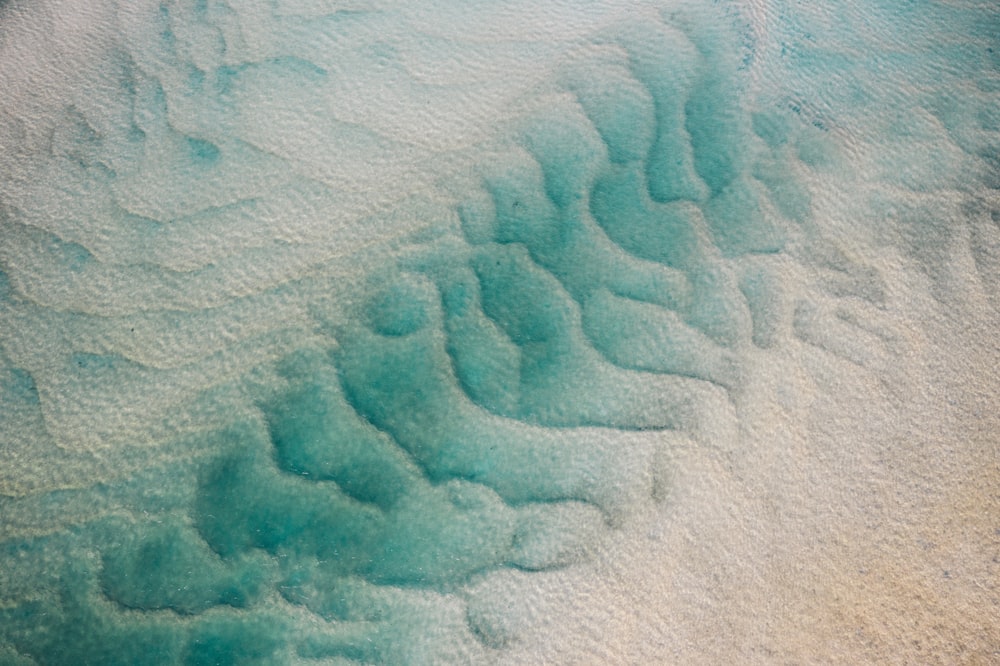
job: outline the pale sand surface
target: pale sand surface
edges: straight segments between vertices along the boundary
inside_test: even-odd
[[[724,446],[680,439],[670,445],[668,488],[663,504],[636,518],[626,536],[604,546],[594,572],[584,569],[536,582],[525,580],[510,599],[531,621],[505,663],[848,664],[990,664],[1000,661],[1000,448],[998,321],[975,274],[967,274],[961,304],[945,306],[921,294],[921,286],[898,285],[900,301],[890,311],[906,350],[892,358],[894,379],[886,379],[825,351],[799,343],[779,360],[762,354],[752,369],[737,435]]]

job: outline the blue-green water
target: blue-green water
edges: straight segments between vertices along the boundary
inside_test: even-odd
[[[818,214],[817,196],[865,179],[887,184],[886,194],[859,202],[875,242],[898,248],[925,273],[939,298],[949,297],[937,250],[966,226],[937,216],[934,191],[956,192],[970,218],[997,202],[997,14],[989,7],[837,5],[810,13],[792,6],[610,6],[377,8],[365,11],[291,2],[238,8],[210,1],[112,6],[58,20],[13,2],[0,16],[11,101],[5,102],[0,225],[0,664],[478,663],[500,659],[510,639],[468,608],[465,591],[500,569],[539,573],[585,562],[594,543],[613,536],[638,508],[663,500],[665,432],[681,432],[707,445],[745,393],[745,358],[795,340],[827,339],[810,328],[809,303],[791,302],[783,261],[816,275],[828,296],[882,306],[887,288],[878,270],[839,248],[834,220]],[[66,43],[50,59],[25,56],[38,24]],[[988,249],[975,255],[985,276],[993,270]],[[76,52],[82,65],[67,74],[64,59]]]

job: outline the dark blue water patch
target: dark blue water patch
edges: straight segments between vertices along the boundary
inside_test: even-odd
[[[268,67],[279,71],[285,76],[292,76],[301,77],[306,80],[312,82],[316,82],[327,76],[328,73],[326,69],[306,59],[294,56],[281,56],[269,59],[264,64]]]
[[[129,128],[126,134],[127,141],[132,144],[141,144],[146,138],[146,132],[133,122],[129,127]]]
[[[161,84],[158,80],[150,77],[142,77],[139,81],[139,90],[133,98],[133,115],[137,126],[145,132],[166,126],[167,120],[167,97]]]
[[[274,663],[274,652],[288,644],[291,626],[286,619],[256,611],[237,613],[212,613],[201,616],[189,613],[201,611],[208,600],[197,597],[200,592],[232,602],[242,593],[246,582],[237,576],[233,590],[204,588],[203,584],[220,565],[209,560],[194,562],[184,549],[192,543],[187,536],[174,543],[172,538],[184,530],[178,522],[159,527],[155,522],[123,528],[105,522],[72,534],[36,539],[16,544],[16,553],[5,543],[4,556],[14,573],[31,553],[47,561],[45,584],[38,580],[33,594],[21,600],[6,599],[0,611],[0,641],[40,665],[125,665]],[[103,597],[101,582],[132,602],[140,594],[142,603],[124,609],[119,599]],[[93,537],[113,539],[104,545],[105,557],[96,561],[92,558]],[[159,608],[164,597],[173,597],[166,607],[186,614],[148,612],[151,607]],[[119,557],[137,544],[138,551]],[[186,560],[169,562],[171,556]],[[123,570],[115,570],[114,565],[124,565]],[[208,564],[206,571],[196,568]]]
[[[525,242],[540,257],[551,258],[563,249],[565,236],[564,229],[553,202],[547,197],[540,173],[528,166],[523,169],[513,169],[488,179],[485,184],[492,200],[492,210],[496,216],[493,225],[496,240],[500,242]]]
[[[277,651],[286,645],[288,635],[293,629],[290,622],[280,616],[262,615],[245,618],[238,618],[222,616],[209,619],[195,629],[185,651],[182,663],[186,666],[246,666],[274,664]]]
[[[200,166],[210,166],[218,162],[221,152],[218,146],[211,142],[206,140],[190,137],[186,138],[190,159]]]
[[[540,165],[544,178],[544,191],[547,199],[563,212],[585,205],[585,199],[604,152],[604,144],[592,129],[582,124],[568,122],[565,117],[544,116],[534,120],[525,132],[524,139],[526,146]]]
[[[196,614],[215,606],[224,605],[243,609],[260,596],[268,573],[267,563],[252,557],[232,562],[221,561],[195,531],[176,516],[167,516],[151,524],[119,527],[112,530],[117,536],[102,553],[101,586],[106,597],[128,608],[144,611],[169,609],[184,614]]]
[[[740,288],[747,302],[752,319],[752,340],[755,345],[761,348],[772,348],[780,341],[780,322],[779,318],[780,304],[778,296],[780,290],[778,277],[771,272],[761,269],[746,271],[740,280]]]
[[[186,93],[190,95],[195,96],[203,93],[204,91],[207,79],[206,73],[199,69],[191,67],[188,74],[186,84]]]
[[[609,159],[615,164],[625,164],[644,160],[651,148],[655,134],[656,125],[652,98],[644,87],[630,75],[624,66],[609,66],[605,65],[572,73],[568,78],[567,86],[574,94],[605,144]]]
[[[737,363],[734,356],[718,348],[701,332],[685,324],[677,313],[652,304],[618,296],[606,291],[596,292],[583,306],[582,325],[588,339],[603,356],[620,367],[643,371],[672,374],[706,380],[731,389],[737,388]]]
[[[544,165],[556,157],[541,151],[537,141],[533,147],[541,164],[529,163],[510,168],[502,174],[490,177],[483,183],[491,199],[491,205],[480,205],[475,213],[471,210],[471,203],[464,209],[468,228],[473,213],[479,218],[479,228],[468,233],[476,234],[474,242],[482,244],[492,240],[505,244],[523,244],[528,250],[533,261],[556,277],[575,299],[579,300],[602,282],[602,276],[624,269],[617,265],[612,248],[601,244],[598,231],[585,219],[591,178],[589,166],[576,170],[576,175],[565,179],[565,173]],[[557,205],[549,194],[554,187],[562,191],[562,205]],[[574,194],[568,194],[572,186]]]
[[[776,148],[786,143],[791,135],[791,124],[784,115],[773,112],[753,112],[751,116],[752,127],[756,135],[763,139],[772,148]]]
[[[559,355],[569,344],[566,332],[572,327],[572,311],[567,298],[561,294],[561,285],[550,275],[540,270],[519,247],[495,247],[479,255],[472,264],[479,282],[483,308],[488,317],[504,330],[508,337],[524,351],[534,356]]]
[[[431,584],[446,585],[465,580],[473,573],[494,569],[509,560],[515,526],[515,518],[496,493],[484,485],[455,480],[441,488],[425,487],[422,492],[409,493],[390,515],[385,533],[378,545],[366,570],[366,577],[374,583],[402,585],[413,584]]]
[[[177,45],[177,38],[173,29],[171,13],[170,9],[166,3],[160,3],[157,25],[162,45],[173,54]]]
[[[588,458],[589,453],[549,441],[544,433],[525,427],[524,421],[535,419],[557,402],[567,414],[575,414],[578,389],[558,380],[558,373],[592,361],[572,333],[555,330],[568,322],[546,321],[545,306],[531,303],[543,294],[513,282],[504,286],[498,278],[494,321],[481,307],[481,280],[465,270],[452,274],[462,281],[449,283],[442,280],[444,298],[459,315],[435,314],[435,325],[408,337],[382,336],[363,328],[344,333],[334,357],[347,400],[356,413],[389,436],[407,454],[432,484],[469,480],[489,487],[508,503],[543,500],[581,499],[580,488],[565,479],[574,456]],[[524,373],[525,365],[538,366],[541,358],[562,346],[570,357],[575,349],[583,355],[562,368],[552,368],[556,377],[546,377],[540,368]],[[475,374],[505,358],[513,363],[490,383]],[[492,348],[472,349],[475,341],[506,341],[498,358]],[[560,308],[571,308],[571,302],[564,294],[551,301]],[[525,393],[546,393],[545,401],[522,400]],[[584,423],[588,417],[577,415],[567,417]],[[457,284],[463,293],[448,295]],[[486,253],[482,263],[497,262]],[[503,312],[505,298],[512,311]],[[558,291],[558,284],[549,276],[550,284]],[[438,331],[449,333],[445,342]],[[549,380],[560,387],[548,389]],[[526,255],[520,250],[521,267]]]
[[[496,212],[491,196],[485,191],[474,194],[470,193],[469,197],[458,206],[457,210],[464,238],[470,243],[477,244],[492,242],[496,240]]]
[[[776,253],[783,249],[787,240],[787,232],[781,225],[780,219],[768,219],[760,206],[764,198],[762,185],[753,179],[742,177],[732,181],[710,199],[704,206],[704,215],[712,234],[713,240],[724,256],[732,257],[754,253]],[[789,201],[789,212],[797,213],[800,218],[808,211],[795,210],[795,201]]]
[[[282,474],[273,463],[265,434],[253,428],[222,434],[223,443],[217,445],[225,451],[202,472],[193,512],[194,524],[204,540],[222,557],[235,557],[254,549],[262,549],[274,555],[287,550],[331,559],[345,572],[358,570],[369,562],[372,544],[385,520],[378,510],[347,497],[335,484],[309,481],[297,475]]]
[[[68,271],[78,273],[86,269],[94,260],[93,254],[82,245],[75,242],[62,240],[54,236],[49,236],[48,246],[46,250],[48,255],[54,257],[57,262]]]
[[[685,269],[700,261],[697,241],[692,219],[693,209],[680,204],[659,204],[648,199],[642,188],[642,179],[633,168],[616,168],[607,170],[596,183],[590,199],[590,210],[594,218],[613,241],[634,256],[681,269]]]
[[[629,55],[629,69],[635,79],[645,87],[653,101],[655,124],[654,140],[646,156],[644,172],[648,194],[653,200],[663,203],[678,200],[701,200],[705,193],[705,185],[696,173],[697,161],[698,138],[686,126],[689,115],[686,105],[696,89],[703,64],[701,56],[687,39],[675,32],[664,31],[661,26],[646,23],[629,26],[618,39]]]
[[[517,412],[519,399],[519,385],[521,373],[521,350],[502,329],[486,315],[482,308],[478,278],[470,268],[465,268],[461,274],[451,276],[451,280],[442,285],[442,301],[445,314],[445,330],[448,336],[447,352],[452,361],[457,378],[472,401],[495,413],[512,414]]]
[[[125,666],[129,664],[146,665],[179,663],[184,641],[183,632],[169,623],[153,619],[123,617],[108,606],[97,601],[95,573],[81,553],[66,552],[66,560],[54,573],[58,574],[59,585],[42,589],[44,596],[36,596],[0,609],[0,635],[7,644],[43,665],[79,664],[90,665],[108,664]]]
[[[212,83],[212,91],[226,116],[238,116],[243,112],[241,96],[249,91],[250,100],[255,99],[261,89],[277,89],[284,86],[294,90],[314,91],[320,88],[329,76],[327,70],[303,58],[292,56],[281,56],[252,63],[237,65],[223,65],[214,69],[210,76]],[[317,97],[316,104],[321,103]]]
[[[292,391],[283,394],[269,417],[278,461],[286,457],[281,451],[308,451],[313,457],[297,460],[299,474],[283,472],[271,457],[263,457],[268,447],[251,431],[228,434],[235,450],[210,464],[201,476],[193,521],[207,544],[228,562],[260,549],[280,558],[293,581],[301,564],[316,558],[325,577],[359,577],[377,584],[436,586],[466,579],[473,572],[501,566],[510,555],[514,518],[499,496],[487,486],[466,482],[421,447],[445,435],[439,446],[464,446],[474,452],[477,446],[459,439],[452,441],[441,430],[424,432],[413,424],[429,426],[427,410],[399,410],[394,401],[386,405],[392,416],[375,413],[365,396],[355,398],[355,408],[392,433],[399,446],[394,450],[387,439],[363,424],[357,415],[349,416],[335,389],[325,388],[321,406],[314,397],[315,369]],[[317,427],[339,416],[347,430],[324,432]],[[373,451],[351,438],[353,429],[381,448]],[[335,481],[338,477],[346,488],[374,502],[370,504],[348,496]],[[412,385],[396,383],[390,399],[405,395]],[[346,464],[353,453],[357,481],[348,478]],[[399,449],[421,457],[424,467],[408,462]],[[302,474],[307,466],[330,474]],[[303,424],[280,423],[297,415]],[[212,587],[196,601],[219,593]],[[351,365],[345,361],[347,382],[350,387]],[[378,373],[368,373],[374,384],[379,385]],[[390,358],[398,367],[413,364]],[[335,378],[332,367],[321,373]],[[399,345],[410,340],[385,339]],[[216,582],[230,592],[232,584]],[[371,350],[381,357],[385,349]]]
[[[358,415],[344,397],[338,372],[325,356],[317,353],[298,353],[281,362],[281,373],[294,382],[294,387],[262,405],[279,468],[315,480],[329,480],[354,499],[388,510],[397,502],[418,473],[392,440]]]
[[[739,107],[738,92],[732,79],[726,78],[713,72],[704,74],[702,79],[694,89],[685,107],[685,127],[691,138],[695,170],[713,193],[719,193],[741,174],[745,166],[744,157],[747,135],[744,125],[746,116]]]
[[[57,131],[66,135],[69,140],[67,143],[76,151],[83,154],[88,148],[99,144],[101,140],[101,135],[88,121],[86,117],[77,108],[71,107],[66,112],[66,121]]]
[[[248,67],[244,65],[224,65],[215,69],[212,79],[214,84],[214,92],[219,96],[220,100],[224,100],[232,94],[235,90],[239,80],[240,73]]]
[[[344,382],[345,395],[354,409],[377,428],[391,436],[434,481],[443,481],[435,465],[443,443],[440,438],[440,425],[452,422],[454,409],[450,396],[447,366],[441,364],[440,354],[435,351],[436,341],[427,333],[403,338],[360,335],[337,353],[337,364]]]
[[[428,319],[426,310],[428,299],[434,297],[418,284],[408,283],[405,278],[398,278],[393,283],[382,288],[369,300],[366,310],[366,317],[370,326],[379,334],[396,337],[409,335],[418,331],[426,325]]]
[[[71,360],[72,365],[85,371],[95,372],[113,370],[122,368],[128,361],[122,357],[115,355],[95,354],[82,352],[78,352],[72,355]]]
[[[0,369],[0,395],[3,401],[9,404],[17,403],[35,405],[39,405],[39,398],[37,386],[31,373],[21,368],[13,367]]]

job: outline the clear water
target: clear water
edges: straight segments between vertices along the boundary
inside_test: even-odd
[[[0,664],[480,663],[501,660],[518,637],[499,602],[470,592],[505,570],[536,576],[586,563],[642,510],[664,504],[671,447],[680,436],[704,446],[729,446],[749,393],[750,360],[813,346],[891,380],[893,360],[868,355],[863,336],[895,290],[889,270],[865,258],[885,252],[911,267],[938,303],[957,299],[947,248],[968,240],[974,271],[997,308],[1000,18],[990,3],[611,3],[225,3],[199,0],[162,3],[7,2],[0,13],[0,352]],[[850,320],[836,304],[862,305],[870,320]]]

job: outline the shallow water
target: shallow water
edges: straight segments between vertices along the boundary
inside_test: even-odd
[[[998,659],[1000,518],[996,329],[1000,304],[1000,18],[990,3],[762,3],[617,2],[503,3],[186,2],[77,4],[57,1],[0,5],[0,604],[0,664],[685,663],[959,663]]]

